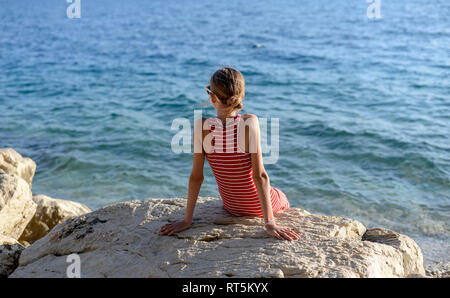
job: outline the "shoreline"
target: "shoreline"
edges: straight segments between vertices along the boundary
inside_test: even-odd
[[[164,222],[175,220],[182,215],[185,202],[184,198],[150,199],[109,204],[94,211],[79,203],[31,194],[31,185],[36,165],[31,159],[23,157],[12,149],[0,149],[0,187],[3,193],[9,195],[0,211],[6,214],[0,221],[0,246],[5,248],[0,254],[0,271],[4,269],[3,275],[17,277],[30,277],[36,272],[56,277],[48,272],[62,272],[60,258],[75,252],[88,257],[89,276],[97,277],[99,271],[106,272],[117,270],[124,276],[134,273],[112,268],[98,261],[99,255],[109,255],[113,238],[117,246],[135,247],[141,256],[154,255],[162,262],[157,267],[146,269],[137,264],[139,276],[168,277],[178,277],[187,272],[194,272],[199,277],[221,277],[222,272],[225,276],[257,277],[259,273],[266,277],[449,277],[449,262],[424,263],[420,247],[409,237],[384,228],[367,228],[356,220],[335,216],[312,214],[299,208],[291,208],[275,216],[281,224],[291,225],[301,231],[304,239],[293,243],[281,242],[264,234],[259,218],[233,217],[221,209],[220,198],[200,198],[193,225],[189,230],[178,233],[176,237],[158,236],[157,229]],[[238,265],[229,265],[229,250],[235,250],[236,256],[248,254],[247,250],[240,251],[242,244],[246,247],[272,247],[269,251],[280,250],[280,254],[290,251],[281,263],[277,258],[260,268],[254,261],[262,256],[270,260],[273,256],[260,249],[251,252],[253,260],[239,258]],[[223,250],[221,267],[207,273],[198,270],[210,262],[196,256],[198,252],[196,243],[202,243],[204,254],[215,248]],[[187,254],[182,267],[182,272],[171,264],[164,265],[166,261],[183,252]],[[130,262],[132,256],[114,256],[121,262]],[[154,244],[162,240],[168,249],[162,250]],[[177,269],[169,274],[157,270],[166,266],[168,271]],[[141,228],[145,228],[145,240],[135,241],[142,238]],[[142,246],[139,241],[150,241],[148,245]],[[41,266],[48,271],[38,270]],[[14,207],[8,211],[9,204]],[[351,261],[351,267],[345,258]]]

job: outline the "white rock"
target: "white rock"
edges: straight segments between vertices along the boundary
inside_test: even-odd
[[[18,243],[15,239],[1,235],[0,236],[0,278],[5,278],[15,270],[18,265],[20,255],[24,248],[23,246]]]
[[[367,230],[361,239],[365,240],[388,245],[393,247],[400,251],[402,255],[403,261],[403,267],[406,272],[410,272],[411,275],[417,274],[424,275],[425,273],[423,263],[423,257],[420,249],[418,245],[410,238],[406,236],[384,228],[373,228]]]
[[[36,212],[19,239],[20,243],[27,243],[32,244],[37,240],[45,236],[52,228],[70,218],[91,212],[89,208],[83,204],[76,202],[66,200],[56,199],[43,195],[33,195],[33,200],[37,205]]]
[[[48,234],[21,253],[18,269],[9,277],[65,277],[68,264],[66,256],[75,253],[81,257],[81,277],[295,277],[403,277],[424,273],[420,250],[410,238],[400,235],[390,242],[382,234],[374,236],[370,231],[365,235],[366,241],[361,240],[367,229],[357,221],[339,217],[310,214],[303,210],[292,208],[276,215],[278,224],[295,227],[301,234],[301,239],[293,242],[281,241],[267,236],[262,229],[262,219],[247,217],[232,217],[222,209],[220,200],[213,198],[199,198],[196,208],[193,227],[174,236],[160,236],[157,231],[164,223],[181,219],[184,214],[186,199],[154,199],[121,203],[105,207],[97,211],[68,220],[52,229]],[[368,241],[381,238],[383,243]]]
[[[33,202],[30,188],[27,182],[15,174],[8,174],[0,169],[0,235],[7,236],[16,239],[18,239],[33,216],[36,209],[36,204]]]
[[[22,157],[19,153],[14,150],[10,148],[2,148],[0,151],[0,169],[6,172],[4,173],[17,175],[26,181],[31,189],[32,184],[32,180],[34,176],[36,168],[35,162],[31,159]]]

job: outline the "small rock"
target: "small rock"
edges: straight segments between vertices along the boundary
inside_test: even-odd
[[[0,169],[4,171],[4,172],[8,174],[12,174],[16,175],[25,180],[28,184],[31,191],[32,181],[35,173],[36,167],[35,162],[31,159],[22,157],[19,153],[14,150],[10,148],[2,148],[0,151]]]
[[[365,240],[388,245],[394,247],[402,253],[403,258],[402,258],[404,270],[423,276],[426,274],[423,268],[423,258],[421,250],[417,244],[410,238],[406,236],[384,228],[371,228],[366,231],[363,236],[361,240]]]
[[[43,195],[34,195],[32,199],[37,205],[36,211],[33,217],[26,227],[19,239],[19,242],[27,246],[33,243],[44,236],[59,223],[61,223],[70,218],[91,212],[89,208],[83,204],[76,202],[66,200],[56,199]]]
[[[22,251],[23,251],[24,247],[18,243],[15,239],[8,237],[0,235],[0,278],[5,278],[9,276],[17,267],[19,262],[19,258]]]
[[[32,199],[30,188],[26,181],[15,174],[9,174],[0,168],[0,235],[8,236],[14,239],[18,239],[33,216],[36,209],[36,205]]]

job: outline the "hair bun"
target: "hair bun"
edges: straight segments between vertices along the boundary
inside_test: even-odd
[[[234,95],[227,99],[227,104],[235,109],[239,109],[239,110],[243,108],[242,101],[241,97],[238,95]]]

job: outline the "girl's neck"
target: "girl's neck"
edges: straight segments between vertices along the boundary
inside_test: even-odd
[[[221,120],[223,124],[226,124],[226,119],[229,118],[234,118],[237,114],[237,112],[235,111],[229,112],[231,111],[217,111],[217,118]]]

